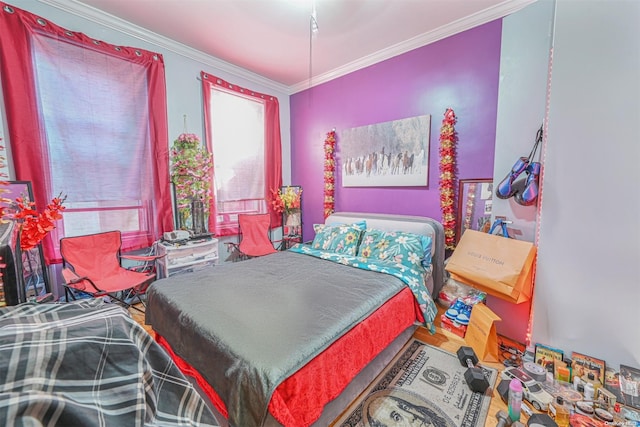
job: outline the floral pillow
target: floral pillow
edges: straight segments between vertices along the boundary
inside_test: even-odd
[[[351,225],[358,228],[362,231],[364,231],[367,227],[367,225],[366,220],[361,220],[351,224],[347,224],[340,222],[332,222],[327,225],[331,226],[350,225]]]
[[[378,261],[398,263],[413,267],[429,267],[431,260],[431,249],[432,241],[430,237],[406,232],[390,232],[372,229],[367,229],[364,233],[357,255],[361,257],[374,259]]]
[[[314,224],[315,237],[311,245],[313,249],[317,249],[332,252],[355,256],[362,231],[360,227],[354,224],[348,225],[342,225],[332,226],[321,224]]]

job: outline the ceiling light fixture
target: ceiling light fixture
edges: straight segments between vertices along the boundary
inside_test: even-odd
[[[315,4],[315,0],[313,1],[312,2],[312,9],[311,13],[310,22],[311,33],[312,35],[316,35],[318,33],[319,29],[318,25],[316,8]]]
[[[309,80],[308,78],[309,88],[310,88],[312,84],[312,79],[313,73],[312,68],[313,46],[313,39],[315,39],[319,31],[315,1],[316,0],[312,0],[309,30]]]

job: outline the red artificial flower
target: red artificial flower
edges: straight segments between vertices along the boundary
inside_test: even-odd
[[[51,231],[55,228],[55,221],[62,218],[61,212],[65,209],[63,205],[65,198],[55,197],[47,206],[43,212],[39,213],[33,209],[35,203],[20,197],[16,199],[18,210],[14,215],[14,219],[18,220],[19,224],[20,247],[23,251],[27,251],[38,245],[46,236]]]

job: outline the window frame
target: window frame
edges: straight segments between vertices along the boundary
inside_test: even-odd
[[[53,194],[46,137],[42,130],[43,122],[38,98],[36,94],[36,73],[31,45],[31,37],[44,34],[61,41],[66,41],[80,47],[129,61],[144,67],[147,89],[149,155],[152,162],[153,198],[148,207],[152,212],[148,212],[139,220],[150,221],[148,235],[142,240],[134,238],[133,247],[122,246],[124,250],[151,245],[163,232],[173,229],[171,194],[169,182],[169,167],[166,95],[163,55],[140,49],[113,45],[61,27],[43,18],[7,4],[0,12],[0,73],[3,85],[3,102],[6,110],[7,138],[11,148],[16,179],[30,181],[33,187],[36,206],[42,209],[58,194]],[[45,257],[48,264],[61,262],[59,240],[64,232],[59,223],[43,242]],[[142,210],[148,201],[142,201]],[[33,124],[24,127],[25,122]]]
[[[215,152],[212,145],[212,136],[213,132],[211,120],[211,91],[215,89],[228,91],[235,95],[263,102],[265,107],[265,184],[263,201],[265,206],[264,212],[270,212],[271,227],[276,227],[282,225],[282,217],[271,209],[270,202],[270,190],[282,187],[282,155],[280,130],[279,107],[277,97],[260,93],[229,83],[219,78],[202,71],[201,77],[203,92],[203,105],[205,121],[205,141],[208,150],[213,153],[215,162]],[[216,188],[213,184],[213,196],[210,203],[209,230],[220,236],[236,234],[239,232],[237,220],[237,214],[243,211],[222,213],[221,221],[218,220],[219,214],[217,207]],[[215,184],[216,169],[214,165],[213,178]]]

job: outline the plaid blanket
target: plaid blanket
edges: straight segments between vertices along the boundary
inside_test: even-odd
[[[0,426],[218,426],[217,422],[201,397],[164,351],[143,328],[134,321],[126,310],[118,306],[95,300],[64,304],[39,304],[30,303],[0,309]]]

